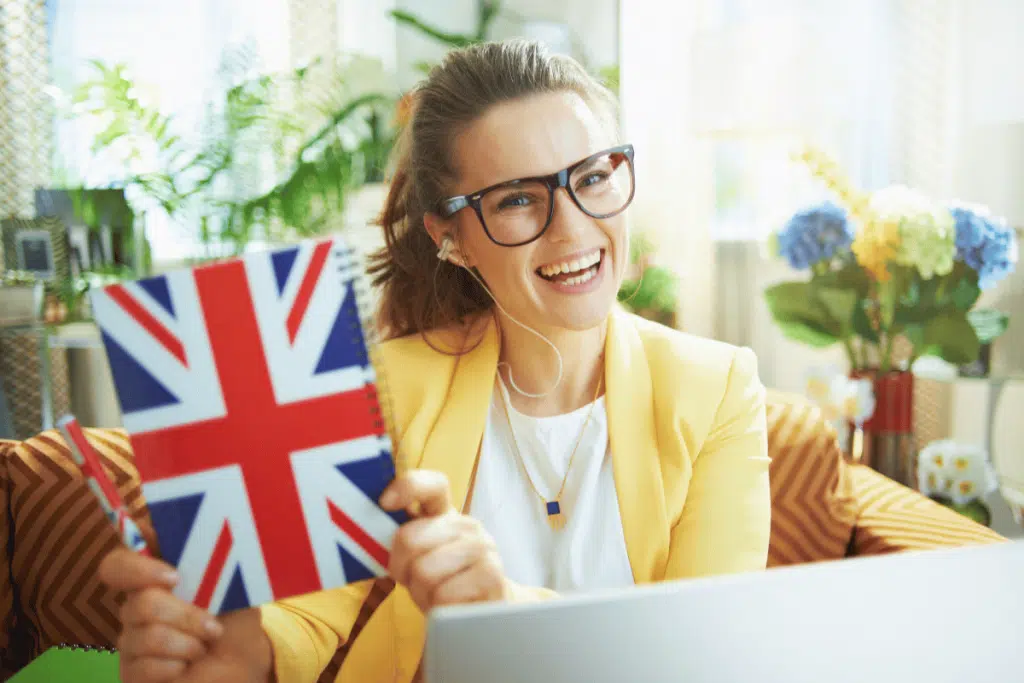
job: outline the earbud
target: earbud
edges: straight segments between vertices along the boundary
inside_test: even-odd
[[[446,234],[442,237],[440,249],[437,254],[437,258],[443,261],[448,261],[456,265],[463,265],[453,239],[450,234]]]
[[[443,261],[448,259],[449,256],[454,249],[454,243],[450,236],[446,234],[442,238],[441,245],[437,254],[437,258]]]

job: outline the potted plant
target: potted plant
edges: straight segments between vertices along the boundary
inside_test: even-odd
[[[940,203],[913,189],[894,185],[869,194],[854,189],[827,155],[809,148],[799,156],[833,193],[836,199],[798,211],[771,239],[773,251],[806,277],[774,284],[763,292],[773,319],[787,337],[817,348],[842,345],[852,377],[865,377],[873,383],[876,411],[864,424],[864,460],[887,475],[910,486],[914,485],[913,410],[913,364],[919,357],[931,355],[960,366],[977,360],[982,343],[992,343],[1008,326],[1008,317],[1000,311],[975,307],[982,292],[1013,271],[1019,254],[1015,233],[1004,221],[992,217],[984,208]],[[897,355],[897,341],[904,352]]]
[[[279,74],[253,73],[245,53],[226,53],[221,75],[225,83],[224,99],[210,105],[199,136],[185,140],[174,117],[147,101],[139,84],[123,66],[92,62],[93,74],[76,88],[71,98],[73,115],[94,117],[106,126],[94,138],[91,153],[111,157],[123,171],[116,184],[124,187],[137,213],[160,210],[189,227],[206,250],[205,258],[238,255],[254,240],[278,241],[322,234],[338,227],[349,193],[362,184],[380,179],[394,137],[389,118],[395,101],[378,61],[356,56],[343,56],[326,64],[318,61]]]
[[[677,297],[678,278],[670,269],[653,263],[652,258],[655,246],[644,234],[636,233],[631,237],[630,256],[632,273],[624,279],[618,293],[618,300],[627,309],[643,317],[671,327],[676,326],[678,295]]]

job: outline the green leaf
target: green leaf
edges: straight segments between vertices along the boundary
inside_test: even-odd
[[[780,321],[776,321],[784,335],[792,340],[817,348],[825,348],[833,345],[840,340],[837,336],[829,333],[809,324],[796,321]]]
[[[870,319],[867,313],[866,306],[870,304],[870,300],[861,299],[857,304],[853,313],[853,330],[856,335],[867,341],[874,343],[878,343],[880,339],[879,335],[873,327]]]
[[[104,148],[109,146],[118,139],[128,134],[128,128],[123,120],[115,119],[101,132],[94,138],[92,149],[93,153],[98,152]]]
[[[1007,329],[1009,322],[1009,315],[994,309],[976,309],[967,313],[967,318],[982,344],[990,343],[1003,334]]]
[[[868,296],[871,283],[871,278],[867,271],[854,260],[850,259],[841,263],[840,267],[827,270],[822,273],[813,274],[812,281],[819,286],[847,289],[851,289],[857,293],[859,297],[864,298]]]
[[[783,282],[767,288],[764,293],[767,304],[773,318],[787,336],[797,341],[817,347],[824,347],[836,343],[843,335],[843,324],[833,318],[826,306],[817,295],[815,285],[809,282]]]
[[[976,360],[980,352],[980,342],[977,334],[964,313],[951,313],[939,316],[921,326],[920,332],[904,331],[913,344],[916,338],[920,343],[914,346],[918,355],[932,355],[937,356],[950,363],[957,365],[967,364]]]
[[[950,294],[950,298],[956,309],[962,312],[968,312],[974,305],[980,296],[981,291],[977,283],[977,278],[963,277],[958,279]]]
[[[465,47],[479,41],[468,35],[456,33],[449,33],[427,24],[411,13],[401,10],[391,10],[390,15],[398,23],[412,28],[453,48]]]
[[[839,323],[842,337],[847,337],[852,332],[854,311],[857,306],[858,300],[857,294],[854,290],[831,288],[818,288],[816,294],[832,319]]]

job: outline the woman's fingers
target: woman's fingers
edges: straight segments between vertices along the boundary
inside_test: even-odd
[[[118,649],[126,659],[149,658],[190,661],[202,657],[208,650],[201,640],[161,623],[151,623],[146,625],[125,629],[118,641]]]
[[[223,628],[217,619],[206,611],[176,597],[164,589],[156,588],[148,588],[133,593],[121,608],[121,621],[127,627],[144,626],[150,624],[163,624],[183,633],[202,640],[214,639],[221,635]]]
[[[152,586],[160,586],[171,588],[178,583],[179,576],[172,566],[160,560],[142,555],[123,547],[118,547],[103,558],[99,566],[99,577],[104,584],[117,591],[128,592]]]
[[[471,518],[453,512],[437,517],[427,517],[407,522],[398,530],[393,538],[388,570],[392,577],[401,583],[407,583],[409,566],[422,555],[465,535],[473,534],[478,531],[479,523]]]
[[[471,569],[474,565],[482,561],[493,549],[483,537],[463,537],[423,555],[414,562],[410,569],[409,589],[415,599],[428,609],[436,604],[435,595],[442,586],[456,576]]]
[[[435,516],[443,514],[451,509],[449,485],[447,477],[439,472],[427,470],[412,470],[394,480],[385,490],[379,500],[382,508],[389,511],[418,509],[423,516]]]
[[[489,552],[462,572],[449,577],[436,587],[431,596],[431,607],[436,606],[506,599],[507,590],[505,578],[500,565],[494,553]]]

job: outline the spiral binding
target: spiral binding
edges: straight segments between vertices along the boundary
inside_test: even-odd
[[[384,365],[379,353],[380,335],[375,322],[375,317],[371,302],[372,295],[365,270],[365,258],[355,246],[338,237],[334,237],[335,255],[340,261],[339,270],[345,282],[351,282],[359,320],[352,324],[353,342],[362,341],[367,351],[366,365],[373,371],[373,383],[365,384],[365,396],[370,403],[375,416],[374,427],[382,432],[383,436],[392,441],[392,456],[397,474],[401,473],[403,463],[398,452],[398,444],[390,439],[393,416]]]
[[[97,645],[86,645],[62,642],[55,646],[58,650],[66,650],[90,652],[99,652],[111,654],[115,654],[118,652],[116,648],[112,647]]]

